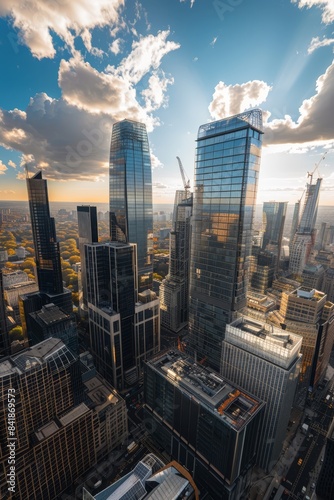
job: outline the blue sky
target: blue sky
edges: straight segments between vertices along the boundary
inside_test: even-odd
[[[23,165],[27,163],[31,172],[41,168],[49,181],[50,198],[55,201],[108,202],[108,158],[112,122],[127,118],[146,122],[152,153],[154,202],[159,203],[173,202],[175,190],[183,187],[176,156],[180,157],[188,176],[193,180],[195,144],[198,128],[202,124],[258,106],[264,110],[265,131],[258,197],[258,203],[270,200],[297,202],[305,188],[306,176],[326,153],[318,168],[324,180],[320,203],[334,206],[334,7],[333,0],[194,0],[135,1],[119,0],[29,0],[15,3],[8,0],[0,0],[0,63],[2,71],[0,101],[0,199],[14,200],[27,199]]]

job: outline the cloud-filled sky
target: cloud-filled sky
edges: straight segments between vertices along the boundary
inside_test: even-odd
[[[30,171],[42,169],[49,182],[50,198],[55,201],[108,202],[108,166],[111,129],[114,122],[127,118],[145,122],[149,135],[153,172],[154,203],[168,203],[173,201],[175,190],[183,187],[176,156],[180,157],[192,183],[197,132],[200,125],[258,106],[264,110],[264,141],[258,198],[258,203],[270,200],[297,202],[304,188],[307,174],[320,162],[318,170],[324,181],[319,203],[334,206],[334,0],[283,0],[279,2],[235,0],[166,0],[162,1],[98,0],[27,0],[23,2],[0,0],[0,63],[1,67],[0,120],[0,200],[21,200],[27,198],[23,165],[27,164]]]

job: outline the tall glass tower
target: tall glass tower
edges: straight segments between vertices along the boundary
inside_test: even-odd
[[[27,179],[27,184],[30,212],[34,245],[37,276],[39,291],[54,294],[59,294],[63,292],[63,288],[61,268],[59,244],[56,239],[55,221],[50,215],[47,184],[47,181],[42,178],[42,172],[39,172],[32,177]]]
[[[189,322],[190,344],[195,350],[200,361],[205,361],[219,371],[220,363],[221,344],[225,334],[225,326],[233,319],[233,313],[246,306],[249,258],[251,254],[253,221],[260,164],[262,127],[262,112],[258,108],[232,117],[200,126],[198,133],[195,170],[195,187],[190,269],[190,307]]]
[[[309,174],[311,179],[310,183],[307,183],[307,190],[302,214],[295,234],[291,244],[290,253],[289,272],[297,275],[301,275],[306,264],[310,256],[313,247],[315,243],[316,231],[315,226],[317,215],[320,191],[322,178],[318,178],[315,184],[312,183],[312,174]]]
[[[139,291],[151,288],[153,271],[152,254],[152,246],[149,242],[153,229],[152,188],[152,180],[150,154],[146,128],[144,124],[128,120],[124,120],[113,125],[110,153],[110,230],[111,240],[137,244],[138,269],[138,285]]]

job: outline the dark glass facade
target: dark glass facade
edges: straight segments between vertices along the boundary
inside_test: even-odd
[[[134,316],[135,312],[135,279],[134,246],[117,242],[106,244],[85,244],[85,252],[87,276],[87,292],[90,338],[90,346],[98,371],[117,388],[121,388],[123,384],[123,377],[124,371],[131,369],[135,366]]]
[[[86,273],[85,256],[84,245],[88,243],[98,243],[98,234],[97,211],[96,207],[92,206],[78,206],[77,209],[79,238],[79,247],[81,263],[81,282],[82,286],[79,292],[79,297],[80,311],[84,311],[87,310],[87,292]]]
[[[42,177],[42,173],[40,171],[31,178],[27,178],[27,186],[33,237],[38,285],[41,292],[56,294],[62,293],[63,289],[60,258],[59,244],[56,240],[55,222],[54,218],[50,217],[47,183]]]
[[[204,359],[214,368],[219,371],[221,343],[224,338],[225,326],[231,319],[234,311],[238,311],[246,305],[249,259],[251,254],[253,222],[260,164],[262,127],[262,112],[257,109],[222,120],[201,126],[198,133],[195,169],[195,185],[190,270],[190,305],[189,324],[191,345],[197,352],[199,359]]]
[[[230,385],[213,372],[193,363],[191,359],[176,352],[170,351],[159,354],[144,365],[145,425],[155,441],[169,454],[188,469],[201,489],[205,490],[215,498],[239,500],[245,486],[243,482],[254,462],[259,428],[262,419],[263,403]],[[234,416],[240,411],[243,413],[241,426]],[[238,397],[242,402],[237,411]]]
[[[144,124],[127,120],[113,124],[110,153],[110,230],[111,240],[137,244],[138,270],[138,278],[139,292],[152,287],[153,264],[152,257],[152,247],[150,240],[153,229],[152,186],[152,179],[150,154],[146,128]]]
[[[275,252],[277,256],[277,268],[279,263],[280,257],[281,248],[284,226],[286,216],[287,206],[287,202],[277,202],[273,201],[271,202],[264,202],[263,207],[263,219],[264,231],[262,248],[265,250],[267,245],[271,245],[270,250]]]

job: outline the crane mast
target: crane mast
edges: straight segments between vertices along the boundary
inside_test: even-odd
[[[186,197],[187,198],[188,198],[188,194],[190,187],[190,179],[187,180],[186,174],[183,166],[181,161],[179,157],[178,156],[176,157],[178,162],[181,175],[185,191]]]

